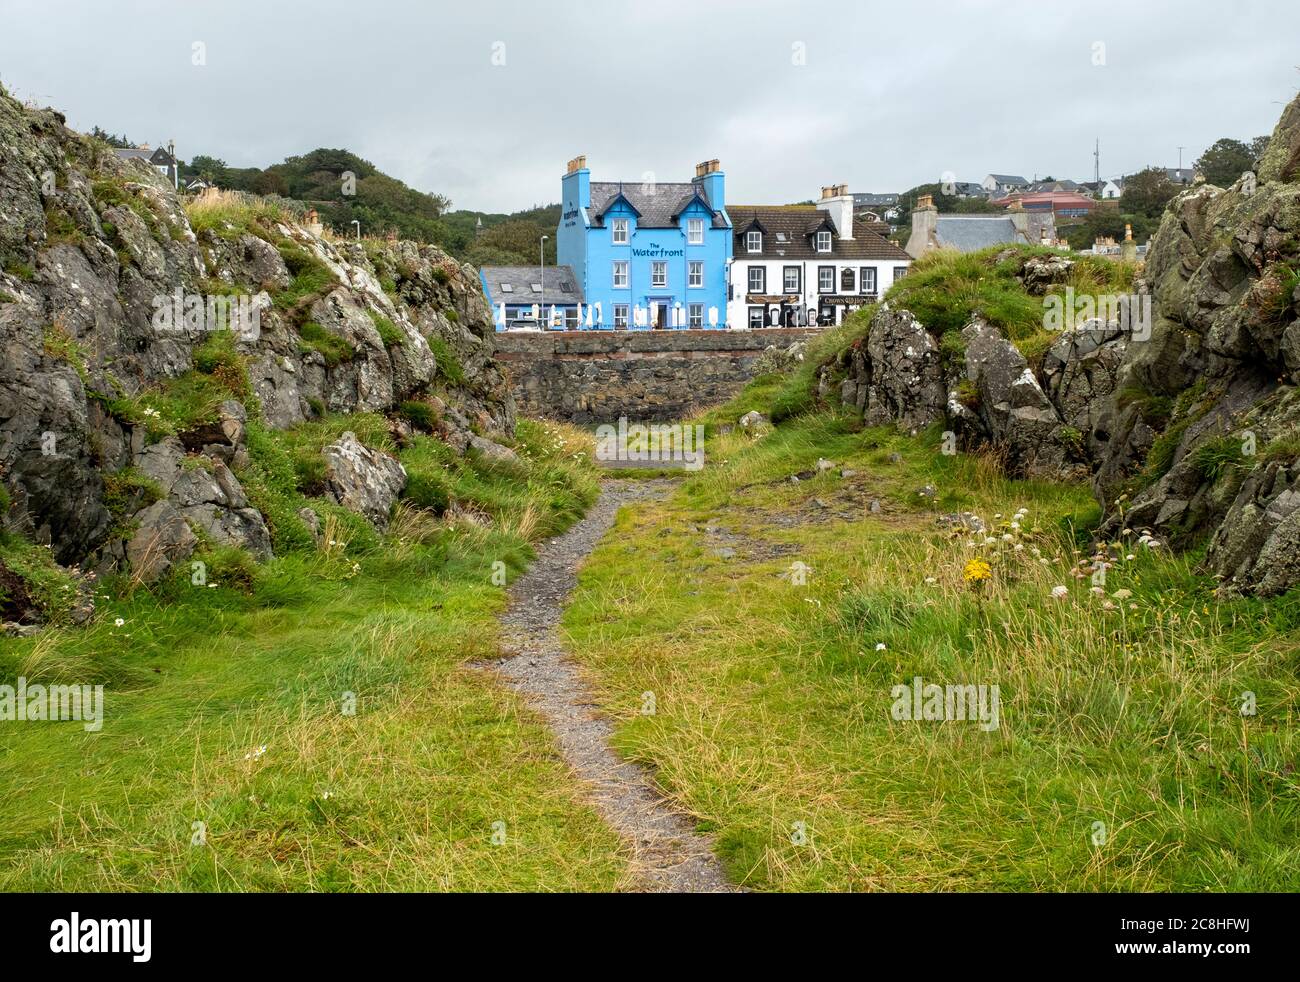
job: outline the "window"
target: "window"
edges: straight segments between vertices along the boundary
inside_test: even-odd
[[[500,289],[502,293],[513,293],[513,285],[509,283],[500,283]]]
[[[860,270],[860,283],[861,293],[866,294],[877,294],[877,271],[875,267],[862,267]]]
[[[840,292],[850,294],[854,292],[855,280],[854,269],[851,267],[843,267],[840,273]]]
[[[818,269],[818,292],[824,294],[831,294],[835,292],[835,280],[834,278],[835,270],[833,266],[820,266]]]
[[[758,253],[762,251],[762,233],[758,231],[750,231],[746,233],[746,248],[748,253]]]
[[[566,307],[564,310],[564,322],[566,330],[575,330],[579,328],[578,313],[576,307]]]
[[[702,288],[704,284],[704,265],[703,261],[690,261],[688,264],[688,287],[695,288]]]
[[[541,282],[531,283],[531,289],[533,293],[541,294],[543,289]]]
[[[907,266],[895,266],[893,269],[893,279],[895,282],[901,279],[907,274],[908,268]]]
[[[817,232],[816,237],[816,252],[830,252],[832,248],[832,237],[829,231],[822,230]]]
[[[618,289],[624,289],[628,287],[628,261],[614,261],[612,265],[613,267],[613,288]]]
[[[688,244],[693,245],[702,245],[704,242],[704,223],[703,219],[698,218],[688,219],[687,228],[687,236]]]
[[[614,325],[616,329],[626,329],[628,326],[628,316],[629,308],[627,304],[615,304],[613,308],[614,312]]]
[[[764,307],[748,307],[748,326],[751,328],[762,328],[764,325]]]
[[[629,221],[625,218],[617,218],[613,220],[612,229],[612,240],[613,244],[628,244]]]
[[[667,287],[667,261],[653,261],[651,268],[651,283],[652,287]]]
[[[797,266],[785,266],[783,269],[783,288],[785,293],[799,293],[801,290],[801,269]]]
[[[690,303],[689,308],[688,327],[694,329],[702,329],[704,324],[704,303]]]
[[[758,294],[762,294],[766,292],[765,267],[761,266],[750,266],[748,269],[748,292]]]

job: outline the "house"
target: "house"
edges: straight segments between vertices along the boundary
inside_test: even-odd
[[[896,193],[853,193],[854,210],[857,215],[869,214],[874,215],[877,221],[892,222],[897,220],[902,214],[902,210],[899,204],[900,195]]]
[[[731,327],[838,325],[850,311],[874,301],[907,272],[912,257],[882,236],[888,227],[854,214],[856,201],[844,185],[823,187],[820,200],[811,205],[732,206],[728,209],[735,234],[730,276],[731,286],[727,320]]]
[[[1005,195],[1014,191],[1023,190],[1028,187],[1029,183],[1023,176],[1011,175],[988,174],[981,183],[982,188],[991,194]]]
[[[542,328],[576,330],[585,325],[587,312],[580,286],[572,268],[565,264],[552,267],[518,266],[486,267],[480,268],[480,280],[486,297],[492,308],[497,330],[537,329]]]
[[[1188,185],[1195,183],[1196,174],[1193,168],[1163,168],[1168,179],[1175,184]]]
[[[990,192],[982,184],[971,182],[954,182],[952,186],[953,190],[952,196],[960,198],[980,198],[987,197]]]
[[[144,161],[155,168],[168,180],[172,182],[174,187],[178,187],[178,174],[177,163],[173,153],[164,148],[150,149],[147,144],[143,144],[139,147],[116,149],[115,153],[119,159],[126,160],[140,159]]]
[[[1122,195],[1123,185],[1123,178],[1110,180],[1101,180],[1089,182],[1083,182],[1080,186],[1081,192],[1106,200],[1118,199]]]
[[[1058,192],[1065,191],[1079,193],[1083,192],[1084,186],[1072,180],[1047,180],[1031,182],[1026,190],[1032,193],[1043,192]]]
[[[993,204],[1005,207],[1017,202],[1026,212],[1035,212],[1048,211],[1053,212],[1058,220],[1084,219],[1098,206],[1096,201],[1087,195],[1076,192],[1054,191],[1043,192],[1014,193],[1006,197],[993,200]]]
[[[695,176],[690,182],[593,182],[584,155],[572,159],[562,180],[562,212],[556,236],[558,261],[572,270],[576,285],[593,309],[593,326],[617,329],[640,328],[666,329],[716,327],[725,324],[732,228],[725,205],[725,177],[716,159],[697,164]]]
[[[940,215],[930,195],[920,196],[912,215],[912,232],[905,251],[915,259],[935,249],[946,248],[964,252],[972,252],[998,244],[1055,244],[1057,240],[1055,214],[1051,209],[1031,212],[1023,209],[1018,202],[1012,204],[1005,215]]]

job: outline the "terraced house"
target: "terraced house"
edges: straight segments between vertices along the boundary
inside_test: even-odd
[[[735,237],[727,322],[733,327],[832,325],[840,323],[848,312],[878,299],[891,284],[906,274],[912,257],[884,237],[888,225],[854,215],[854,198],[844,185],[822,187],[821,199],[814,205],[736,206],[729,209]]]
[[[571,268],[587,303],[593,307],[594,325],[606,329],[674,329],[723,327],[726,319],[728,262],[732,244],[731,224],[725,207],[724,176],[716,159],[699,164],[691,182],[669,183],[647,180],[627,182],[592,182],[584,156],[571,159],[562,182],[562,213],[557,233],[558,262]]]

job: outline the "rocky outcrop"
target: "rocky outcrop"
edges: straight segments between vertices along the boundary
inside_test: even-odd
[[[1295,487],[1300,448],[1300,419],[1296,387],[1300,380],[1300,177],[1294,164],[1300,142],[1300,98],[1287,108],[1255,172],[1224,189],[1201,184],[1172,200],[1148,249],[1145,274],[1156,305],[1150,338],[1129,343],[1120,365],[1114,394],[1101,406],[1098,426],[1110,437],[1093,485],[1108,514],[1103,535],[1124,525],[1149,527],[1177,543],[1208,540],[1207,563],[1228,589],[1272,595],[1300,585]]]
[[[351,431],[344,433],[339,441],[324,448],[323,454],[326,462],[325,491],[339,504],[366,517],[379,528],[387,526],[392,507],[406,486],[407,476],[402,464],[388,454],[365,447]]]
[[[327,413],[388,412],[410,399],[455,412],[462,452],[473,436],[497,444],[514,433],[515,407],[506,378],[492,357],[492,320],[475,272],[430,245],[398,241],[347,241],[314,233],[295,219],[294,203],[249,198],[210,209],[193,222],[174,190],[144,163],[119,160],[107,147],[69,130],[58,112],[27,109],[0,92],[0,478],[12,502],[3,522],[51,548],[56,559],[153,579],[203,546],[233,545],[267,557],[272,547],[266,521],[245,495],[239,476],[250,462],[246,436],[252,422],[284,429]],[[379,477],[345,473],[363,454],[349,445],[335,455],[337,499],[380,523],[386,521],[396,480],[391,462],[370,461]],[[234,330],[234,362],[210,359],[214,327]],[[198,370],[231,395],[217,404],[185,387]],[[178,422],[146,409],[150,399],[179,404]],[[212,313],[232,305],[245,315],[216,322]],[[151,493],[116,493],[144,481]]]

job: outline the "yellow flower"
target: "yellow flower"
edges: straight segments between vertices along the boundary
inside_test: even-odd
[[[976,582],[991,578],[992,572],[990,564],[986,560],[975,558],[970,560],[964,565],[963,578],[968,583]]]

